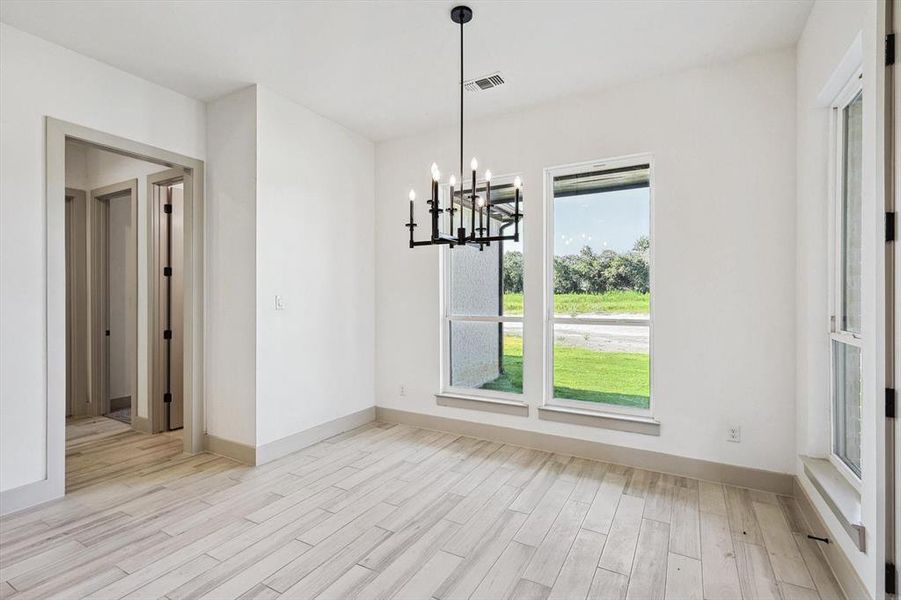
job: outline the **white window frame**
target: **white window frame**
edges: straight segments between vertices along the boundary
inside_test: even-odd
[[[451,313],[451,270],[450,265],[451,253],[455,251],[442,244],[439,251],[440,269],[440,377],[439,388],[443,395],[478,398],[491,400],[496,399],[524,404],[526,396],[526,378],[524,372],[523,383],[523,391],[519,393],[455,386],[451,385],[450,368],[451,352],[449,330],[452,322],[523,323],[523,352],[525,360],[526,340],[524,321],[525,309],[525,285],[523,294],[524,298],[523,316],[488,316],[456,315]],[[492,177],[492,186],[513,184],[516,174]],[[439,187],[440,206],[446,207],[450,189],[446,183]],[[519,224],[520,244],[524,240],[523,219]],[[523,242],[523,272],[527,261],[526,246]],[[484,185],[484,180],[478,180],[476,186]],[[456,214],[458,224],[463,211]],[[520,210],[525,215],[524,202]],[[468,181],[463,185],[471,185]]]
[[[655,247],[654,238],[655,208],[654,160],[651,154],[645,153],[550,167],[544,169],[543,219],[544,223],[544,277],[543,312],[544,318],[543,367],[544,379],[543,402],[544,406],[555,406],[602,413],[609,413],[648,417],[653,417],[654,405],[654,333]],[[576,174],[592,170],[604,170],[649,164],[649,233],[650,245],[649,262],[650,272],[649,283],[650,293],[649,314],[647,319],[629,319],[610,317],[587,318],[554,316],[554,177]],[[649,407],[646,409],[554,397],[553,353],[554,349],[554,327],[556,323],[567,324],[647,325],[649,329]]]
[[[843,302],[842,277],[843,254],[842,243],[842,229],[844,218],[842,207],[844,180],[843,165],[845,144],[842,111],[863,91],[862,68],[859,67],[831,103],[830,116],[830,201],[831,205],[829,235],[829,322],[827,346],[827,354],[829,361],[828,378],[829,398],[827,415],[828,442],[827,459],[857,491],[861,491],[863,471],[859,477],[835,452],[836,395],[835,384],[835,359],[833,351],[833,341],[855,347],[862,353],[863,339],[861,335],[842,329],[839,316]]]

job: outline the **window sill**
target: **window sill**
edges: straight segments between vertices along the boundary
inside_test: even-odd
[[[861,552],[865,551],[865,529],[862,523],[861,512],[861,498],[859,493],[828,460],[810,457],[801,455],[801,459],[806,476],[850,537],[852,541]]]
[[[601,428],[617,430],[656,436],[660,436],[660,422],[651,417],[628,415],[584,409],[579,409],[550,405],[546,405],[538,408],[539,419]]]
[[[453,393],[440,393],[435,395],[437,404],[441,406],[444,406],[519,416],[529,416],[529,406],[526,402],[519,401],[485,397],[464,395]]]

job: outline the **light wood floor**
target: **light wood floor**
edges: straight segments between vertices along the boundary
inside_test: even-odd
[[[67,498],[0,520],[0,598],[195,598],[460,599],[711,598],[833,599],[842,595],[816,543],[806,538],[806,526],[794,500],[790,498],[404,426],[376,423],[341,435],[270,464],[253,469],[214,455],[183,456],[179,436],[138,434],[108,419],[88,419],[70,423]]]

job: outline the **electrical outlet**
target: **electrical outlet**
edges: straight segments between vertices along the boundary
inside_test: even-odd
[[[741,442],[741,428],[738,426],[730,426],[727,430],[727,441],[737,443]]]
[[[406,396],[406,389],[404,385],[400,385],[399,390],[399,395],[403,397],[404,396]]]
[[[284,297],[277,295],[275,297],[275,310],[280,311],[281,311],[285,310],[286,306],[285,305]]]

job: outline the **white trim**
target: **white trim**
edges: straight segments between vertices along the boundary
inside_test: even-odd
[[[645,419],[653,419],[648,410],[643,408],[620,405],[614,405],[597,402],[560,398],[552,398],[542,405],[548,407],[553,407],[592,412],[602,414],[615,413],[626,418],[631,418],[635,417]]]
[[[852,486],[846,481],[846,477],[837,470],[831,462],[802,455],[800,458],[804,468],[804,473],[819,495],[848,534],[854,544],[861,552],[865,551],[866,533],[862,520],[860,491]]]
[[[826,525],[825,516],[829,509],[824,500],[819,497],[816,489],[803,472],[795,478],[793,494],[798,504],[800,510],[810,529],[809,534],[824,538],[832,538],[836,535],[831,527]],[[845,598],[854,599],[871,597],[859,574],[853,565],[841,544],[837,543],[820,545],[820,547],[826,560],[844,593]]]
[[[463,393],[449,392],[435,394],[437,404],[441,406],[460,408],[520,416],[529,416],[529,404],[519,399],[495,397],[488,397]],[[500,392],[497,396],[519,396]]]
[[[544,277],[543,310],[544,319],[543,336],[543,388],[542,407],[564,406],[573,401],[580,411],[629,414],[638,414],[648,417],[653,417],[654,401],[653,352],[654,342],[653,329],[655,274],[655,258],[654,229],[655,225],[654,178],[654,157],[650,152],[611,158],[588,161],[544,168],[543,175],[542,213],[544,224],[544,237],[542,245]],[[553,183],[556,176],[575,174],[591,169],[602,170],[631,166],[649,164],[649,203],[650,275],[649,279],[650,297],[648,318],[599,317],[578,317],[559,316],[553,313],[554,279],[554,208],[553,204],[554,196]],[[583,401],[555,398],[553,379],[553,353],[554,327],[555,323],[566,324],[603,324],[649,326],[649,408],[643,409]]]
[[[6,490],[0,492],[0,516],[4,516],[48,502],[62,496],[63,492],[55,489],[56,482],[49,479],[41,480]]]
[[[650,327],[650,318],[615,317],[617,316],[605,317],[573,317],[557,315],[552,316],[554,324],[575,324],[600,325],[646,326]]]
[[[791,495],[796,478],[791,474],[716,462],[562,435],[552,434],[534,430],[486,424],[483,420],[467,420],[376,406],[376,419],[381,422],[403,423],[416,427],[448,432],[556,453],[680,476],[768,491],[779,494]]]
[[[538,415],[540,420],[547,420],[579,425],[610,429],[655,436],[660,436],[660,422],[652,417],[642,416],[631,416],[617,412],[568,407],[546,404],[538,408]]]
[[[462,398],[474,398],[489,401],[524,403],[522,394],[497,390],[485,390],[477,388],[469,388],[453,386],[448,386],[442,391],[435,395]]]
[[[832,105],[848,82],[855,74],[860,72],[863,61],[863,47],[862,32],[858,32],[855,38],[829,79],[817,96],[817,104],[822,107],[826,107]]]
[[[841,474],[853,488],[859,492],[862,490],[862,481],[839,456],[832,452],[830,452],[826,459],[831,464],[833,468]]]
[[[444,317],[446,321],[477,322],[502,323],[523,323],[523,316],[468,316],[453,314]]]
[[[334,436],[367,424],[375,420],[376,408],[372,406],[331,420],[276,440],[271,441],[256,447],[255,452],[255,465],[261,465],[267,463],[320,442]]]

